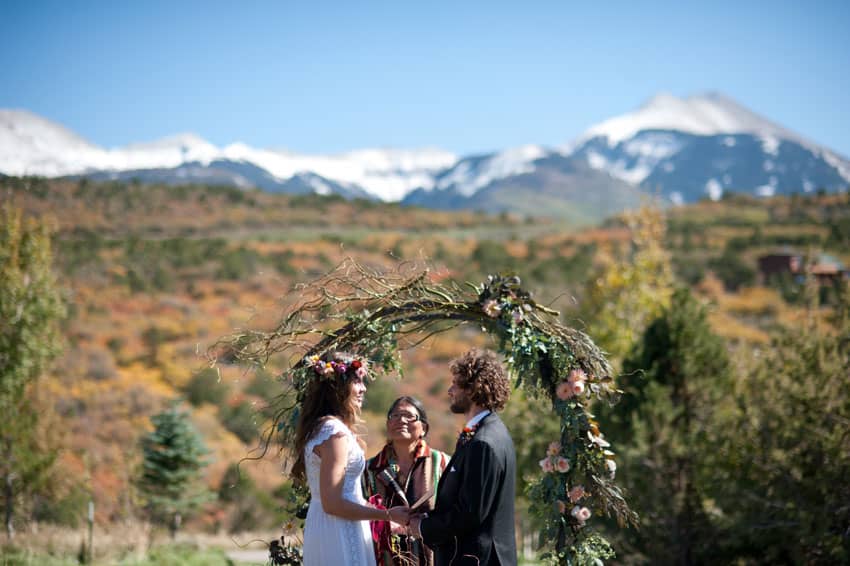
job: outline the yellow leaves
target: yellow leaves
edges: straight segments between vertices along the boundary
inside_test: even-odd
[[[724,338],[731,341],[738,341],[759,344],[767,344],[770,340],[770,336],[765,332],[753,326],[747,324],[725,312],[717,311],[709,313],[708,317],[712,330]]]
[[[785,304],[777,290],[764,287],[740,288],[737,293],[723,295],[719,302],[719,306],[725,310],[738,315],[763,316],[774,315],[785,308]]]
[[[120,378],[115,386],[127,389],[140,386],[147,390],[151,394],[159,397],[168,398],[176,396],[177,392],[174,387],[168,384],[164,378],[162,369],[155,367],[149,367],[139,362],[135,362],[124,368],[119,368],[119,374]]]
[[[674,280],[669,255],[662,242],[667,228],[661,210],[645,207],[625,215],[625,221],[630,231],[632,248],[618,255],[612,254],[604,256],[600,273],[589,285],[583,316],[587,322],[590,335],[616,361],[624,355],[639,336],[649,321],[660,313],[669,302],[673,292]]]

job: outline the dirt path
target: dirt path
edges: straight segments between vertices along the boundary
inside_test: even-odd
[[[236,550],[227,550],[227,556],[232,560],[241,566],[254,565],[263,566],[267,563],[268,555],[268,550],[262,549],[236,549]]]

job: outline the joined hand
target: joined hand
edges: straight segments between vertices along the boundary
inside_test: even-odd
[[[408,525],[410,521],[410,512],[408,508],[404,506],[396,506],[388,509],[390,520],[401,525]]]

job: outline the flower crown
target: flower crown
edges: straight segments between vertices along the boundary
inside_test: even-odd
[[[342,377],[347,374],[363,379],[369,374],[365,363],[359,359],[355,359],[347,363],[335,360],[329,361],[322,360],[319,355],[312,355],[304,359],[308,366],[312,367],[315,374],[321,378],[328,379],[338,376]]]

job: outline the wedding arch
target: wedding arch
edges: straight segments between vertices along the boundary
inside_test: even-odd
[[[317,378],[313,366],[316,355],[335,350],[351,351],[369,359],[373,373],[400,371],[399,351],[421,343],[434,335],[464,324],[475,324],[495,339],[494,349],[502,355],[516,387],[521,387],[531,396],[550,399],[553,413],[560,418],[560,438],[553,438],[546,453],[541,455],[539,475],[530,485],[527,493],[532,511],[542,519],[541,558],[555,564],[596,564],[614,556],[609,542],[593,528],[593,516],[613,516],[620,526],[638,523],[614,480],[616,466],[613,452],[587,408],[593,398],[611,402],[617,395],[607,358],[585,333],[559,323],[559,313],[536,302],[517,276],[491,275],[482,284],[461,286],[446,279],[446,274],[415,264],[403,264],[391,271],[372,268],[348,258],[325,276],[292,289],[292,301],[272,330],[245,330],[234,335],[224,345],[229,359],[264,367],[272,358],[283,356],[285,368],[280,378],[286,390],[272,402],[273,424],[264,437],[264,447],[277,442],[284,447],[292,447],[300,406],[309,380]]]

